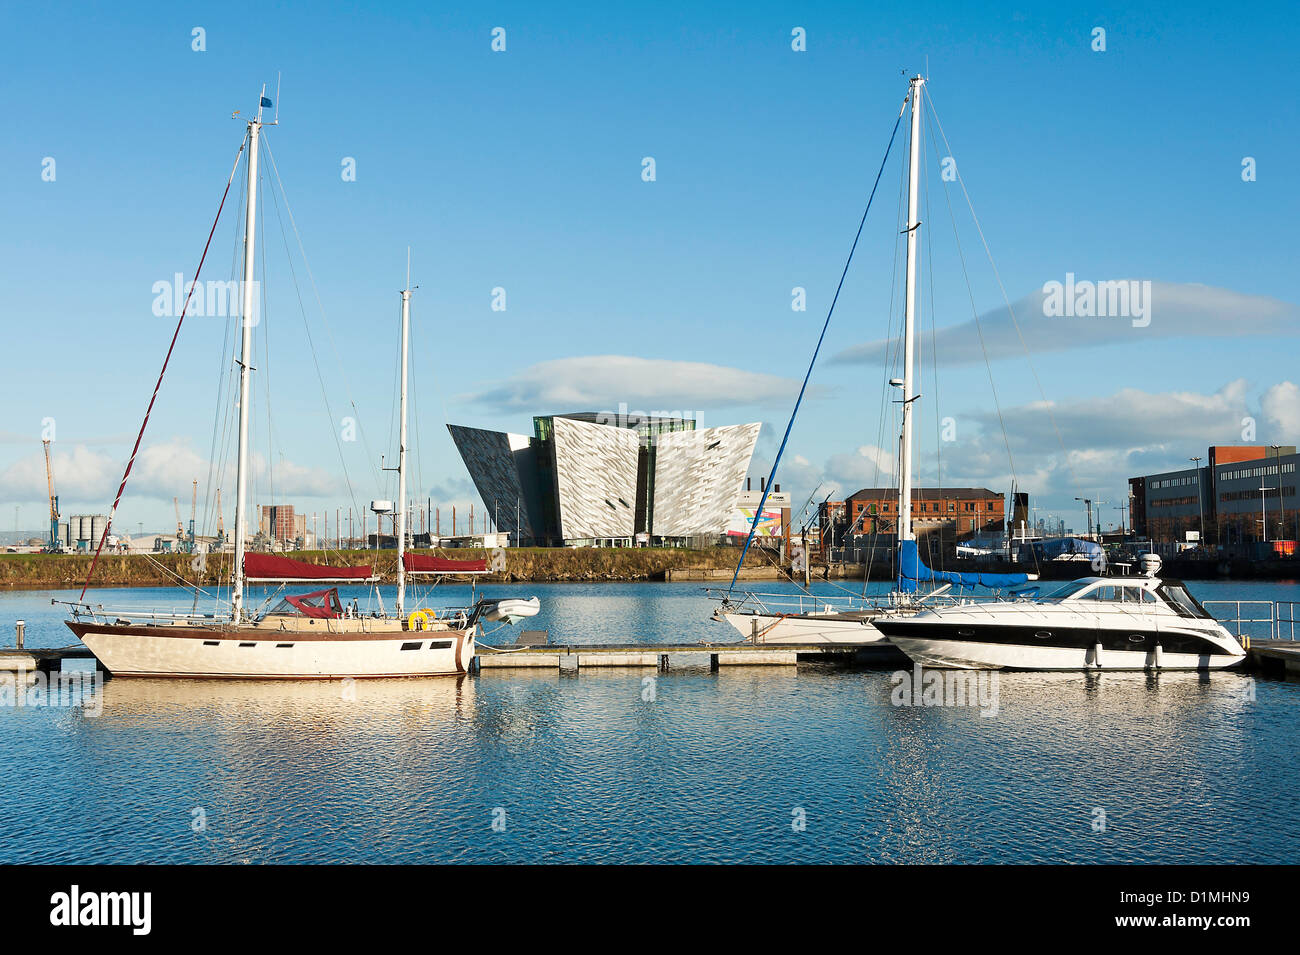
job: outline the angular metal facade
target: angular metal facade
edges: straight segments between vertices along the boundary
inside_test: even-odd
[[[572,420],[558,416],[553,419],[553,440],[559,535],[566,540],[630,537],[634,534],[639,438],[634,430]]]
[[[481,499],[490,513],[494,513],[498,528],[513,535],[518,533],[526,541],[536,537],[530,511],[535,511],[537,494],[534,458],[530,438],[526,436],[453,425],[449,425],[449,430]]]
[[[655,464],[652,536],[658,537],[684,537],[696,535],[723,534],[732,520],[741,493],[761,424],[750,423],[660,435],[658,441]]]
[[[535,437],[451,425],[447,426],[486,509],[495,515],[499,529],[518,536],[523,542],[547,545],[633,537],[638,531],[648,530],[652,538],[679,538],[724,534],[733,522],[760,425],[755,423],[696,430],[653,429],[592,422],[587,415],[559,415],[534,418]],[[673,427],[694,423],[673,421]]]

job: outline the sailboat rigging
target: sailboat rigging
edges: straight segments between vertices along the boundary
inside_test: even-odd
[[[281,555],[249,552],[246,528],[248,507],[250,378],[252,374],[255,248],[259,146],[264,125],[262,110],[271,105],[263,89],[256,116],[248,121],[244,146],[248,156],[244,233],[244,275],[240,329],[234,561],[228,614],[171,613],[164,611],[107,610],[80,600],[71,604],[69,627],[113,676],[147,677],[313,679],[444,675],[466,673],[474,657],[481,620],[514,622],[538,612],[538,601],[480,599],[463,608],[419,609],[406,615],[407,574],[436,578],[471,576],[485,571],[484,561],[429,561],[406,551],[404,505],[395,516],[397,544],[397,590],[395,612],[363,614],[343,605],[336,586],[288,596],[264,611],[249,611],[245,590],[250,583],[334,585],[378,582],[373,566],[328,567],[304,563]],[[404,503],[406,491],[407,399],[411,291],[409,280],[401,293],[399,497]],[[113,509],[119,504],[131,469],[129,461]],[[131,461],[139,447],[149,417],[146,413]],[[148,408],[151,412],[162,382],[161,372]],[[179,322],[166,358],[170,358],[180,331]]]
[[[767,643],[876,643],[885,638],[874,622],[881,617],[916,614],[924,605],[923,601],[937,599],[953,584],[1008,588],[1028,582],[1030,574],[954,574],[931,570],[920,558],[913,523],[914,406],[921,397],[915,386],[915,356],[919,220],[919,189],[922,103],[925,79],[918,75],[910,78],[909,89],[872,191],[873,198],[903,115],[910,111],[906,196],[904,318],[902,334],[902,376],[889,381],[900,392],[901,424],[898,449],[899,477],[897,501],[897,585],[886,601],[848,600],[802,594],[798,596],[744,593],[737,599],[735,587],[749,542],[744,547],[730,589],[710,594],[720,602],[712,617],[733,625],[748,641]],[[767,484],[770,487],[832,315],[828,315]],[[872,202],[869,200],[830,308],[832,313]],[[937,584],[931,594],[919,595],[917,585],[922,582]]]
[[[777,595],[747,595],[736,601],[733,588],[721,593],[714,618],[728,622],[754,643],[880,643],[887,640],[920,665],[943,668],[1061,670],[1216,669],[1238,665],[1246,656],[1238,640],[1197,602],[1179,581],[1159,579],[1160,559],[1154,554],[1143,555],[1141,577],[1086,577],[1045,598],[1034,587],[1009,600],[995,592],[989,600],[947,596],[951,586],[1001,589],[1026,584],[1032,575],[946,572],[932,569],[921,558],[913,522],[913,407],[921,397],[914,386],[917,246],[921,222],[918,216],[921,99],[925,82],[919,75],[910,80],[911,115],[908,172],[902,377],[889,380],[900,392],[901,418],[895,588],[887,599],[844,609],[819,596],[801,594],[793,612],[770,607],[765,599]],[[920,594],[921,584],[935,586],[928,594]]]

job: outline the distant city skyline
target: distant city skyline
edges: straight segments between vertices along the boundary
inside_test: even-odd
[[[627,10],[503,5],[486,14],[395,4],[371,11],[229,3],[180,12],[162,4],[101,11],[73,6],[10,8],[2,14],[7,94],[24,108],[0,157],[6,410],[0,429],[0,504],[6,529],[42,531],[48,510],[42,438],[49,437],[63,514],[107,513],[174,324],[174,276],[192,276],[243,131],[264,82],[279,114],[264,165],[250,525],[258,505],[291,504],[307,515],[394,497],[394,407],[398,298],[411,248],[413,343],[411,497],[445,508],[483,508],[445,425],[529,433],[534,413],[693,413],[702,427],[761,420],[751,475],[766,477],[905,91],[907,73],[927,70],[937,123],[926,124],[917,483],[1028,491],[1038,514],[1082,528],[1081,496],[1105,502],[1103,524],[1117,524],[1129,477],[1181,468],[1212,444],[1296,444],[1300,439],[1294,227],[1300,204],[1288,165],[1297,145],[1296,23],[1285,7],[1253,6],[1249,18],[1213,6],[1104,4],[1086,15],[1051,9],[758,4],[716,13],[686,3]],[[897,208],[904,150],[900,132],[778,478],[798,504],[889,483],[896,453],[889,361],[898,323]],[[201,531],[215,528],[213,490],[220,485],[227,528],[234,510],[229,428],[230,318],[211,315],[188,318],[116,521],[119,532],[166,530],[198,479]],[[236,279],[242,182],[235,180],[202,279]]]

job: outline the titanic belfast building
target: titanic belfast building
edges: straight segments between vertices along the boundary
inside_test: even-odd
[[[483,503],[499,528],[521,543],[542,546],[629,544],[636,539],[667,543],[725,535],[735,516],[760,425],[756,423],[697,429],[694,419],[605,413],[579,413],[534,417],[532,436],[449,425],[449,430]]]

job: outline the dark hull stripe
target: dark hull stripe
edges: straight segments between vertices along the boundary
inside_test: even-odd
[[[1004,645],[1092,650],[1099,641],[1104,651],[1151,651],[1158,643],[1164,652],[1217,656],[1238,656],[1210,639],[1193,634],[1155,631],[1147,629],[1117,630],[1081,627],[1055,627],[1048,624],[1036,626],[879,620],[874,625],[887,636]]]

